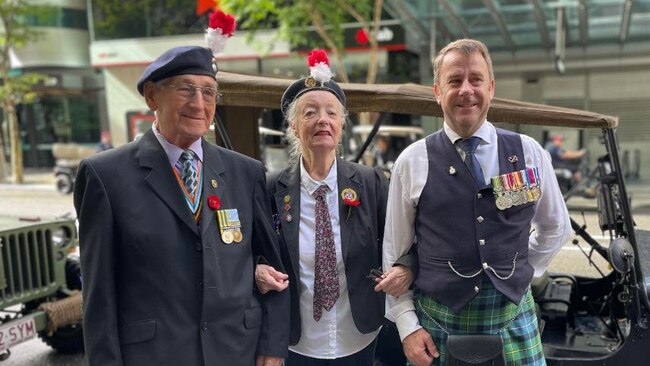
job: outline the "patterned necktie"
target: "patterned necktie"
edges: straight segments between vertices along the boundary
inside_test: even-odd
[[[181,164],[181,179],[189,195],[193,196],[197,183],[197,173],[196,169],[193,164],[194,156],[193,151],[188,149],[183,151],[179,160]]]
[[[479,163],[475,155],[477,147],[480,142],[480,138],[476,136],[472,136],[472,137],[464,139],[459,139],[457,142],[458,146],[465,152],[466,156],[464,161],[466,165],[469,169],[475,181],[479,187],[485,186],[485,179]]]
[[[322,307],[329,312],[337,300],[339,295],[339,285],[334,237],[328,208],[326,200],[327,186],[323,185],[318,188],[314,194],[316,200],[315,211],[315,274],[314,287],[313,314],[314,320],[319,321],[322,315]]]

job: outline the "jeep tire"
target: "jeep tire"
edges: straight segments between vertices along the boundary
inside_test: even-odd
[[[58,328],[50,337],[46,331],[39,332],[39,337],[47,344],[60,353],[72,354],[73,353],[79,353],[84,351],[83,333],[82,324],[80,323]],[[71,256],[66,259],[65,270],[67,289],[74,290],[81,290],[81,275],[79,259]]]

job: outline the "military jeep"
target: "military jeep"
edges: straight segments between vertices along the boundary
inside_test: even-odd
[[[68,353],[83,351],[83,339],[81,323],[81,284],[78,258],[71,254],[77,247],[77,230],[74,219],[63,218],[45,221],[38,218],[0,217],[0,361],[8,358],[11,353],[9,348],[39,336],[46,343],[58,351]]]
[[[584,212],[572,212],[571,224],[575,235],[572,244],[583,252],[585,264],[596,267],[595,259],[602,259],[604,263],[596,276],[563,272],[549,273],[535,280],[532,287],[539,309],[545,358],[548,365],[576,366],[615,365],[643,365],[650,349],[650,230],[636,227],[624,178],[616,132],[619,121],[617,117],[584,111],[498,98],[493,98],[487,119],[501,127],[515,128],[519,125],[527,125],[600,130],[598,157],[594,177],[597,181],[594,208],[597,213],[598,225],[586,227]],[[220,71],[217,76],[220,91],[223,95],[219,102],[216,131],[228,137],[216,135],[216,141],[233,141],[232,148],[249,155],[259,157],[259,136],[255,135],[260,117],[266,110],[277,109],[284,92],[293,80],[244,75]],[[411,84],[353,84],[339,83],[346,94],[348,112],[372,112],[380,114],[367,139],[372,139],[381,129],[381,122],[388,119],[387,113],[442,117],[443,113],[433,94],[431,86]],[[395,342],[378,343],[377,350],[382,365],[405,365],[391,357],[402,351],[396,335]],[[360,150],[356,160],[364,154]]]

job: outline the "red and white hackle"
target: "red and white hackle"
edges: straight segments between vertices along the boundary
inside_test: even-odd
[[[308,63],[310,70],[310,76],[317,81],[323,83],[330,81],[332,77],[332,73],[330,69],[329,62],[328,58],[324,50],[320,49],[315,49],[309,54],[308,59]]]
[[[236,26],[235,17],[220,10],[217,10],[209,15],[209,26],[206,30],[205,37],[208,46],[212,51],[213,55],[215,55],[223,50],[228,39],[233,36]]]

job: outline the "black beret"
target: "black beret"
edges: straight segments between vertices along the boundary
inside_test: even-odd
[[[142,96],[145,82],[149,81],[156,82],[173,76],[190,74],[195,75],[203,75],[215,77],[216,70],[216,64],[214,64],[212,51],[208,48],[196,46],[181,46],[168,50],[146,67],[137,84],[137,89]]]
[[[309,77],[300,79],[292,83],[285,91],[281,100],[281,110],[284,116],[285,115],[290,104],[300,96],[307,92],[312,91],[321,90],[328,91],[335,95],[344,107],[346,104],[346,98],[345,94],[338,84],[332,80],[322,83],[309,76]]]

